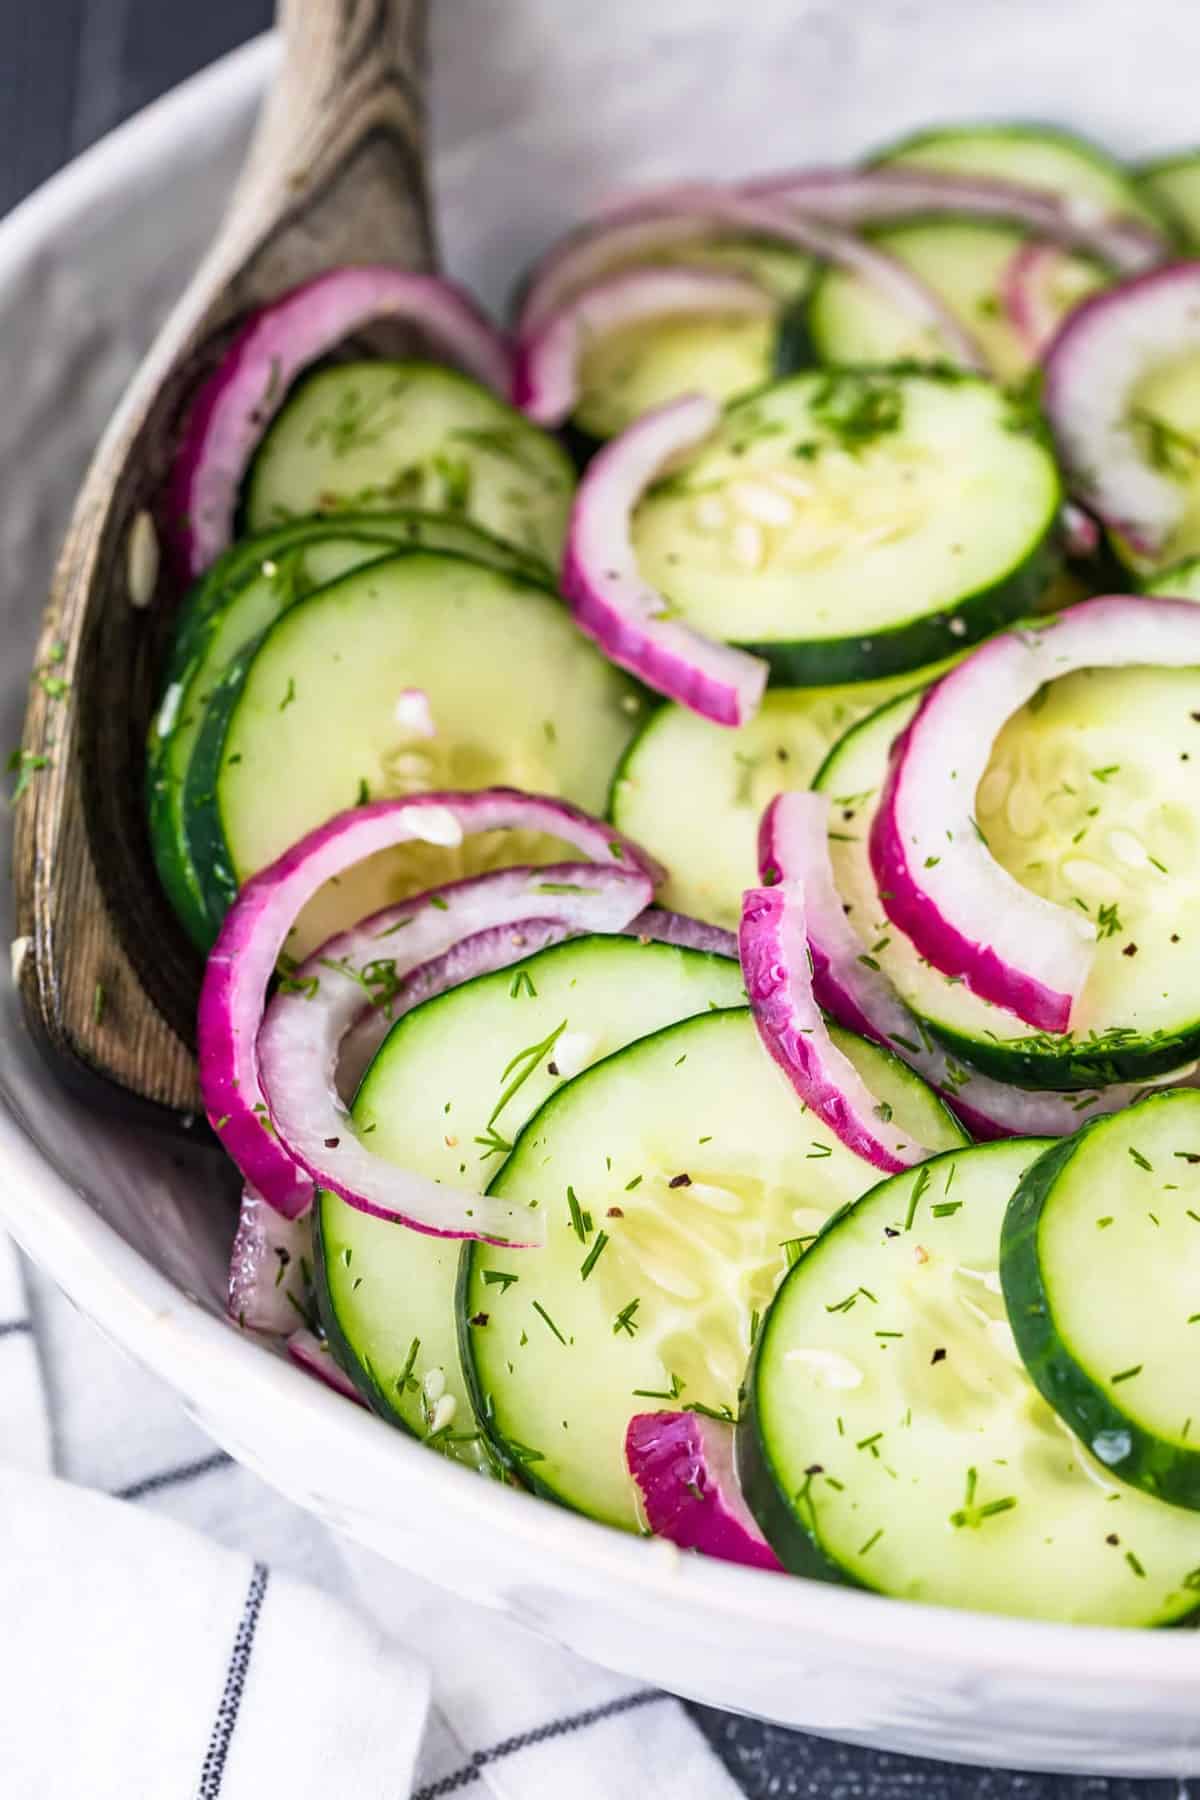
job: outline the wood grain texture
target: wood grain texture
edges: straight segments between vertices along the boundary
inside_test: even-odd
[[[287,55],[222,230],[136,377],[98,449],[77,501],[44,616],[36,661],[70,684],[57,698],[33,681],[22,745],[39,769],[17,812],[14,853],[18,933],[31,941],[20,975],[25,1010],[38,1041],[76,1076],[96,1076],[110,1092],[190,1115],[200,1106],[191,1043],[201,965],[162,897],[151,859],[143,809],[144,745],[178,590],[164,566],[146,607],[131,602],[131,534],[141,513],[153,520],[191,392],[215,364],[239,316],[309,277],[349,261],[388,260],[417,270],[431,266],[433,255],[424,174],[424,0],[282,0]],[[390,348],[382,326],[377,347]]]

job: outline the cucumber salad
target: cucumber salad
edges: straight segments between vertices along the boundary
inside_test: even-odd
[[[147,824],[160,881],[204,968],[196,1036],[205,1112],[244,1186],[228,1288],[231,1318],[437,1454],[611,1525],[718,1558],[932,1603],[1089,1624],[1167,1626],[1200,1614],[1200,423],[1200,176],[1200,152],[1133,171],[1062,129],[988,124],[923,131],[858,167],[686,181],[611,205],[545,252],[502,330],[454,283],[381,265],[332,269],[246,320],[190,404],[161,513],[182,587],[147,750]],[[399,361],[355,351],[363,330],[395,324],[420,348]]]

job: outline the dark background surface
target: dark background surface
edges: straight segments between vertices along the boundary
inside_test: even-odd
[[[2,0],[0,7],[0,215],[38,183],[124,117],[270,22],[270,0],[15,0]],[[1018,1800],[1188,1800],[1188,1783],[989,1773],[848,1748],[695,1707],[697,1720],[751,1800]]]

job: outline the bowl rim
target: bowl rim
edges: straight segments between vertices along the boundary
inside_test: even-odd
[[[65,1177],[36,1128],[0,1094],[0,1220],[28,1253],[106,1334],[195,1405],[210,1429],[219,1429],[223,1395],[236,1393],[238,1413],[270,1413],[273,1434],[326,1445],[325,1467],[344,1465],[386,1491],[402,1482],[421,1487],[450,1529],[482,1531],[498,1543],[507,1535],[552,1566],[556,1579],[576,1589],[611,1592],[614,1582],[673,1609],[686,1602],[717,1634],[723,1624],[758,1625],[773,1638],[802,1631],[808,1651],[826,1644],[851,1652],[919,1655],[931,1680],[939,1663],[947,1677],[1061,1681],[1067,1673],[1073,1686],[1116,1683],[1129,1690],[1193,1688],[1200,1679],[1200,1634],[1051,1623],[932,1606],[683,1555],[670,1544],[631,1536],[527,1494],[481,1480],[338,1397],[204,1307],[125,1241]],[[120,125],[27,197],[0,224],[0,285],[12,282],[57,230],[219,117],[248,114],[267,83],[279,52],[270,32],[224,57]]]

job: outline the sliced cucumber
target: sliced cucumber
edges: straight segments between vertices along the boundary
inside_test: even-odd
[[[651,851],[669,871],[661,903],[729,929],[737,929],[743,890],[757,880],[756,839],[762,811],[775,794],[788,788],[808,787],[831,747],[851,725],[897,692],[910,692],[914,679],[932,679],[943,665],[917,675],[831,688],[779,688],[768,690],[754,719],[736,730],[718,726],[679,705],[665,704],[652,713],[628,749],[613,781],[609,817],[628,835]]]
[[[1200,1519],[1115,1482],[1062,1427],[1021,1366],[1004,1313],[998,1270],[1001,1227],[1009,1196],[1045,1142],[1029,1139],[956,1151],[884,1182],[834,1219],[783,1284],[758,1338],[737,1445],[742,1488],[780,1560],[797,1572],[918,1601],[1056,1620],[1127,1626],[1169,1624],[1187,1615],[1200,1603]]]
[[[572,419],[578,429],[596,441],[614,437],[645,412],[689,392],[701,391],[722,402],[763,385],[773,373],[777,326],[773,317],[715,313],[704,316],[680,313],[631,324],[593,337],[584,350],[580,368],[580,398]]]
[[[653,487],[634,517],[634,538],[643,574],[690,623],[710,636],[736,642],[767,658],[779,684],[824,685],[892,675],[928,664],[965,647],[1032,605],[1058,559],[1051,540],[1061,495],[1053,460],[1027,412],[982,379],[907,372],[826,371],[791,377],[729,407],[717,431],[683,468]]]
[[[962,220],[937,220],[908,224],[873,234],[873,241],[920,277],[937,294],[980,346],[995,377],[1012,382],[1027,374],[1037,358],[1005,313],[1003,282],[1026,237],[1019,229],[999,224]],[[837,364],[886,364],[908,359],[936,361],[947,356],[947,348],[928,326],[917,324],[861,275],[831,267],[819,279],[808,302],[807,327],[814,350],[821,361]],[[1061,319],[1090,293],[1107,284],[1105,271],[1081,256],[1063,256],[1053,298]]]
[[[665,1023],[742,1001],[741,969],[734,960],[627,937],[586,937],[542,951],[505,970],[466,983],[416,1008],[395,1024],[361,1085],[352,1116],[379,1153],[438,1180],[484,1184],[504,1160],[524,1124],[565,1078]],[[340,1363],[375,1409],[420,1436],[428,1435],[434,1407],[443,1394],[454,1399],[445,1445],[452,1453],[479,1456],[471,1411],[458,1351],[454,1296],[461,1243],[418,1234],[355,1210],[333,1195],[322,1194],[316,1207],[318,1292],[323,1321]]]
[[[1112,1474],[1175,1505],[1200,1511],[1200,1363],[1196,1348],[1200,1316],[1200,1092],[1182,1090],[1152,1097],[1053,1146],[1025,1173],[1005,1216],[1000,1266],[1004,1295],[1018,1349],[1039,1392]]]
[[[264,436],[246,481],[244,503],[247,528],[260,531],[308,514],[422,508],[461,516],[556,568],[575,478],[568,457],[554,440],[485,389],[455,371],[429,364],[374,361],[331,366],[309,377],[293,393]]]
[[[294,602],[356,567],[394,552],[399,544],[456,551],[494,567],[531,577],[536,567],[515,550],[465,522],[438,515],[415,513],[366,515],[333,521],[305,520],[237,546],[187,597],[178,623],[161,704],[151,729],[148,747],[147,794],[151,844],[159,877],[186,929],[198,946],[205,949],[212,938],[203,882],[191,863],[184,826],[183,792],[188,768],[210,698],[232,658]]]
[[[1004,179],[1078,200],[1109,211],[1142,217],[1158,227],[1163,221],[1157,207],[1148,203],[1124,169],[1100,147],[1066,130],[1041,124],[1016,122],[941,127],[917,132],[879,154],[874,161],[882,165],[932,168],[958,174]]]
[[[838,885],[859,930],[909,1005],[950,1048],[987,1073],[1029,1088],[1071,1089],[1159,1077],[1200,1054],[1200,842],[1192,802],[1193,770],[1200,770],[1200,672],[1151,668],[1076,673],[1053,683],[1009,720],[997,741],[976,799],[976,818],[994,856],[1018,881],[1041,895],[1084,912],[1099,930],[1094,961],[1071,1034],[1032,1034],[1017,1017],[984,1001],[922,961],[907,938],[889,927],[869,863],[868,834],[891,743],[909,720],[916,699],[895,701],[850,730],[813,782],[836,803],[830,849]]]
[[[644,707],[641,692],[578,633],[560,602],[543,588],[447,553],[407,552],[344,577],[293,606],[231,662],[210,703],[188,772],[184,804],[190,859],[202,878],[213,931],[243,881],[324,820],[368,797],[505,784],[567,798],[594,812],[602,808],[611,773]],[[499,864],[563,856],[556,840],[520,833],[471,835],[457,851],[416,844],[370,859],[320,893],[302,917],[291,947],[298,955],[374,909],[402,895]],[[426,738],[397,710],[400,697],[411,688],[426,694],[436,731]]]
[[[642,1039],[556,1090],[526,1127],[490,1191],[545,1208],[549,1232],[546,1248],[528,1254],[475,1245],[464,1252],[460,1307],[464,1362],[480,1416],[500,1457],[541,1493],[612,1524],[636,1530],[639,1516],[622,1449],[628,1419],[655,1404],[699,1405],[731,1417],[757,1318],[789,1263],[832,1209],[870,1186],[878,1173],[855,1156],[803,1107],[762,1051],[748,1008],[698,1016]],[[961,1142],[961,1135],[934,1095],[895,1059],[847,1033],[837,1039],[914,1138],[936,1147]],[[485,1313],[486,1329],[469,1324]]]
[[[1200,151],[1191,151],[1144,165],[1134,176],[1135,187],[1149,204],[1168,220],[1182,249],[1193,255],[1200,249]]]

